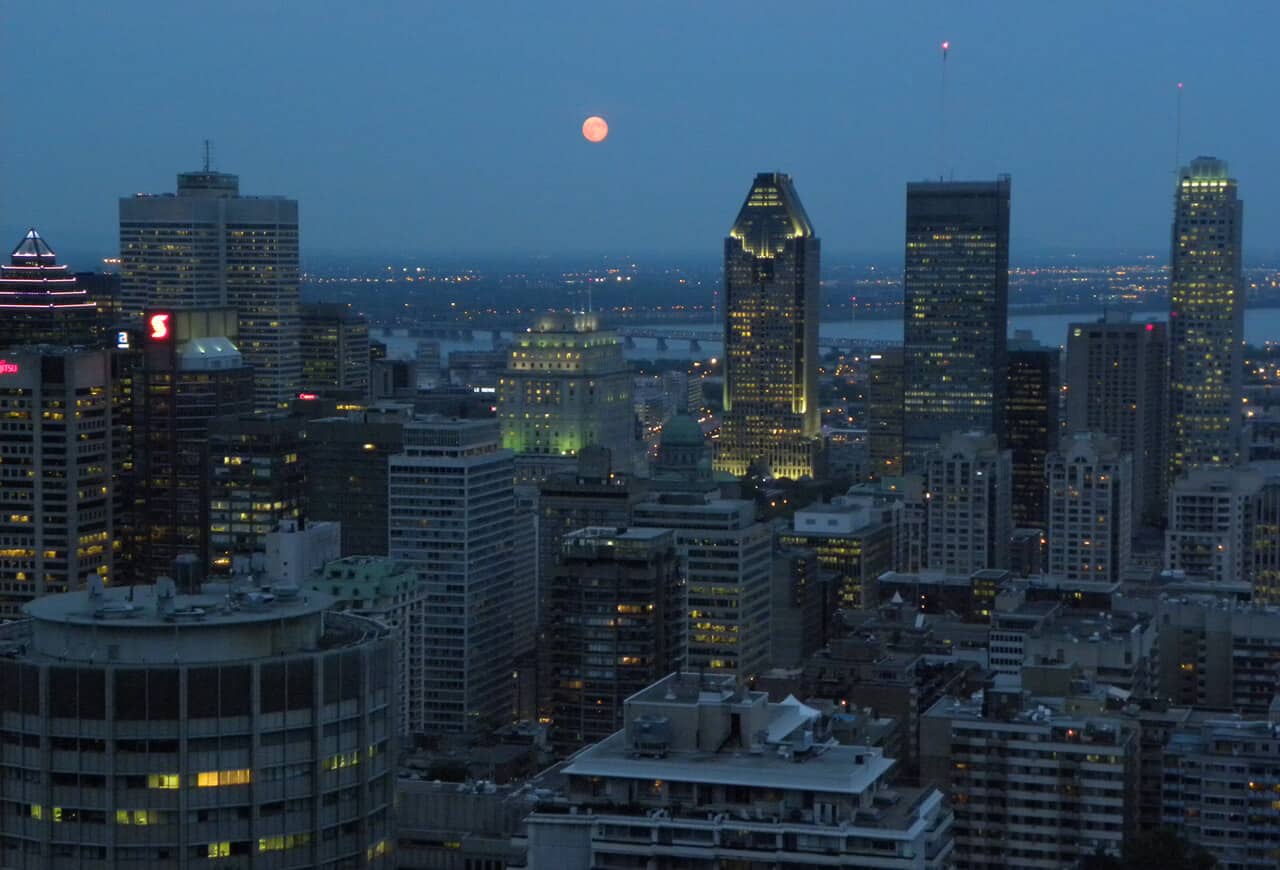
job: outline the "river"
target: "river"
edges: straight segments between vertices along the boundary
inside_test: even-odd
[[[1020,331],[1029,331],[1032,337],[1045,344],[1065,345],[1069,324],[1094,321],[1101,316],[1100,311],[1068,314],[1016,314],[1009,317],[1008,327],[1010,337]],[[825,337],[902,340],[904,322],[900,319],[868,319],[823,322],[820,333]],[[658,352],[654,339],[635,339],[635,347],[627,350],[627,357],[641,359],[659,356],[665,358],[706,358],[716,356],[723,350],[720,342],[701,341],[699,353],[691,354],[685,341],[671,340],[666,351]],[[1268,341],[1280,343],[1280,308],[1250,308],[1245,313],[1245,339],[1249,344],[1260,345]],[[493,347],[489,333],[481,332],[471,341],[439,340],[442,357],[455,350],[484,350]],[[415,352],[418,340],[393,336],[384,340],[392,356],[412,356]],[[1134,320],[1165,320],[1164,312],[1144,311],[1134,313]],[[669,324],[652,325],[636,324],[638,328],[679,329],[686,324]],[[711,323],[687,324],[708,329]]]

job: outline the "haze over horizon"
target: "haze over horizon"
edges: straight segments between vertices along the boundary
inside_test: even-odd
[[[126,4],[44,3],[38,27],[0,30],[8,129],[0,167],[0,245],[37,225],[59,249],[89,254],[117,250],[117,197],[137,191],[172,192],[175,173],[199,167],[202,139],[213,139],[213,168],[238,174],[245,194],[284,194],[300,200],[303,259],[345,253],[451,257],[648,253],[713,259],[755,172],[789,171],[830,257],[875,259],[901,257],[905,181],[947,174],[963,179],[1013,175],[1013,258],[1023,262],[1049,252],[1129,250],[1167,257],[1175,151],[1175,84],[1185,81],[1180,158],[1211,154],[1227,160],[1246,200],[1245,258],[1255,262],[1280,249],[1280,173],[1272,171],[1280,123],[1257,83],[1274,79],[1272,45],[1280,10],[1268,5],[1222,9],[1178,1],[1155,11],[1096,2],[1047,7],[1000,2],[974,10],[936,2],[897,10],[862,4],[810,3],[783,17],[767,4],[653,2],[641,8],[552,2],[525,7],[387,2],[370,10],[333,3],[255,4],[239,0],[195,8],[140,1]],[[940,150],[941,39],[949,42],[945,170]],[[584,142],[579,125],[591,113],[607,118],[611,136],[598,146]]]

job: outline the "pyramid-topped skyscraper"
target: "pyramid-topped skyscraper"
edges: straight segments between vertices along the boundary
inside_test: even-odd
[[[24,344],[87,345],[93,341],[99,328],[96,304],[66,265],[58,263],[56,254],[35,228],[30,228],[12,252],[9,264],[0,264],[0,348]]]
[[[819,242],[789,176],[778,172],[758,174],[725,242],[724,289],[725,346],[724,363],[724,414],[715,457],[715,469],[741,476],[754,467],[775,477],[814,477],[821,453],[820,418],[817,397],[817,354],[819,303]]]

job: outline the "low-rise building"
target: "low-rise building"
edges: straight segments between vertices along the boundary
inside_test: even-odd
[[[775,867],[944,868],[951,864],[951,816],[938,789],[890,788],[889,777],[895,763],[873,747],[840,745],[828,737],[820,712],[793,699],[769,704],[765,693],[743,690],[732,677],[673,674],[626,700],[625,729],[575,755],[559,772],[567,780],[562,794],[540,801],[527,821],[530,866],[576,870],[662,866],[692,868],[765,865]]]
[[[922,777],[946,787],[955,816],[956,866],[963,868],[1016,868],[1052,870],[1071,866],[1099,851],[1117,856],[1133,825],[1138,767],[1138,729],[1128,719],[1099,715],[1082,715],[1051,708],[1046,702],[1028,702],[1020,690],[988,687],[980,699],[943,698],[923,716],[921,727]]]
[[[1242,720],[1237,717],[1194,718],[1172,732],[1164,752],[1163,826],[1177,829],[1184,839],[1211,852],[1223,867],[1258,870],[1280,866],[1280,717],[1273,714],[1269,720]]]

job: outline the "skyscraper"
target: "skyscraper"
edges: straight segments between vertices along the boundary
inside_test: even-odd
[[[497,420],[448,420],[437,418],[406,423],[403,430],[404,452],[390,459],[389,556],[409,561],[428,592],[425,665],[410,700],[409,721],[413,733],[436,735],[480,731],[509,720],[512,705],[512,624],[514,525],[513,465],[511,452],[500,448]]]
[[[999,449],[994,435],[980,432],[950,434],[930,455],[926,464],[928,495],[927,507],[928,543],[927,567],[931,570],[966,576],[981,569],[1006,567],[1012,527],[1010,502],[1011,464],[1010,451]]]
[[[0,619],[18,617],[18,606],[44,594],[80,589],[94,576],[108,583],[115,579],[115,560],[118,537],[114,514],[114,463],[119,455],[113,442],[118,430],[113,424],[110,357],[108,351],[45,347],[8,349],[0,359],[0,494]]]
[[[1134,518],[1149,524],[1159,523],[1167,507],[1165,483],[1165,407],[1168,380],[1166,324],[1159,322],[1131,322],[1127,315],[1111,313],[1096,323],[1072,323],[1067,332],[1067,423],[1069,432],[1096,432],[1118,439],[1120,450],[1133,456]]]
[[[171,576],[175,557],[186,553],[207,559],[209,524],[209,487],[208,448],[211,422],[218,417],[251,414],[254,403],[253,371],[244,362],[234,343],[238,323],[234,311],[226,310],[175,312],[170,319],[171,328],[158,338],[143,336],[145,360],[139,380],[136,422],[137,467],[136,484],[140,495],[139,530],[142,545],[135,556],[140,579],[150,582],[161,576]]]
[[[315,520],[338,521],[341,525],[341,549],[344,556],[386,555],[388,551],[388,479],[390,458],[403,451],[403,424],[412,415],[408,409],[386,408],[354,412],[343,416],[325,417],[308,421],[305,428],[306,496],[307,516]]]
[[[904,384],[904,354],[902,348],[889,348],[870,355],[870,370],[868,390],[868,447],[871,464],[871,475],[875,480],[902,475],[904,440],[903,420]]]
[[[370,342],[368,321],[348,305],[337,303],[315,303],[301,306],[301,330],[300,347],[302,371],[301,390],[326,394],[341,390],[367,397],[370,387]]]
[[[1044,530],[1047,519],[1045,503],[1045,458],[1057,446],[1060,426],[1060,353],[1057,347],[1047,347],[1030,340],[1021,339],[1010,342],[1008,350],[1007,391],[1004,420],[1006,445],[1012,453],[1012,518],[1015,527]]]
[[[205,170],[178,174],[176,195],[139,195],[120,199],[121,294],[125,316],[139,319],[144,312],[231,307],[239,317],[239,349],[255,371],[256,401],[260,409],[279,408],[297,395],[301,378],[299,303],[298,203],[294,200],[276,196],[241,196],[236,175]]]
[[[1116,582],[1128,566],[1132,533],[1131,456],[1121,451],[1117,440],[1094,433],[1074,433],[1048,455],[1045,467],[1048,484],[1048,574],[1070,580],[1098,580]]]
[[[725,342],[723,419],[714,462],[716,468],[742,477],[754,463],[763,464],[774,477],[814,477],[821,446],[817,380],[819,300],[819,242],[789,176],[779,173],[758,174],[725,242],[724,279]]]
[[[537,481],[559,471],[572,471],[580,450],[595,444],[610,449],[614,468],[630,473],[635,439],[632,406],[633,375],[623,355],[622,342],[614,332],[602,330],[596,314],[581,312],[570,315],[545,315],[526,333],[517,333],[507,354],[506,368],[498,380],[498,415],[501,422],[503,446],[517,454],[517,474],[523,479]]]
[[[908,184],[906,209],[904,434],[907,470],[920,470],[929,449],[950,432],[978,430],[995,434],[1002,447],[1006,376],[1006,346],[1011,182],[1007,175],[993,182],[925,182]]]
[[[634,506],[634,522],[651,527],[673,529],[684,569],[688,612],[686,668],[731,672],[746,681],[767,669],[771,646],[772,529],[756,520],[754,502],[687,494],[668,493]]]
[[[679,558],[671,530],[647,528],[587,527],[565,536],[549,582],[550,599],[548,632],[553,716],[556,745],[569,752],[607,737],[623,725],[623,701],[681,666],[684,627],[683,590]]]
[[[99,338],[104,328],[98,315],[97,304],[66,265],[58,264],[55,252],[33,227],[12,251],[9,265],[0,265],[0,348],[23,344],[84,345]]]
[[[1175,198],[1170,286],[1169,419],[1170,450],[1168,459],[1170,480],[1203,466],[1232,464],[1240,457],[1243,317],[1244,304],[1241,265],[1243,204],[1238,198],[1238,181],[1229,177],[1226,162],[1210,157],[1198,157],[1181,170]]]
[[[303,460],[303,419],[284,411],[216,418],[210,428],[208,447],[209,526],[208,547],[205,563],[213,573],[229,573],[235,557],[247,557],[266,552],[266,536],[275,530],[282,520],[297,520],[302,517],[305,482],[305,466]]]

